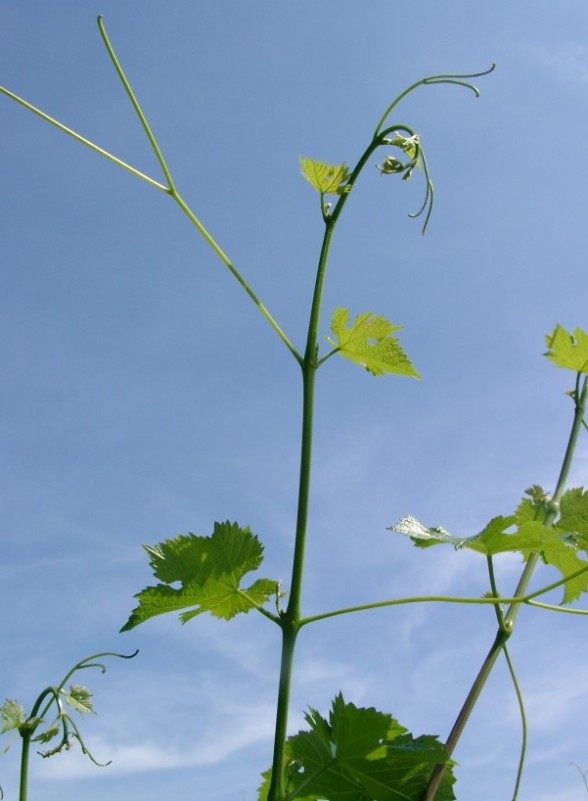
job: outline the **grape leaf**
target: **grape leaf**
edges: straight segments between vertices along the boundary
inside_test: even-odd
[[[26,720],[26,713],[24,707],[15,700],[13,699],[6,699],[4,703],[0,707],[0,713],[2,721],[2,729],[0,730],[0,734],[19,728]]]
[[[371,798],[381,801],[420,801],[433,771],[437,764],[450,763],[444,747],[434,736],[422,736],[414,739],[411,734],[406,734],[387,747],[387,758],[374,761],[368,758],[360,765],[353,766],[349,769],[365,788]],[[450,801],[455,798],[452,788],[454,779],[449,770],[444,776],[439,789],[435,796],[436,801]]]
[[[417,134],[407,137],[397,131],[396,131],[393,139],[387,140],[386,144],[398,147],[402,149],[404,153],[408,155],[410,159],[414,159],[418,156],[419,146],[419,137]]]
[[[563,543],[561,548],[541,551],[541,555],[544,561],[554,567],[561,573],[564,578],[574,573],[583,568],[588,568],[588,562],[578,557],[576,550],[573,546]],[[561,603],[568,604],[578,599],[584,592],[588,591],[588,571],[567,581],[563,586],[564,593]]]
[[[556,525],[552,527],[543,525],[544,510],[542,501],[523,498],[514,515],[506,517],[499,516],[491,520],[481,532],[473,537],[461,538],[455,537],[441,527],[428,528],[411,516],[406,516],[388,529],[410,537],[418,548],[439,544],[450,544],[457,549],[466,548],[487,555],[493,555],[509,552],[520,552],[525,560],[533,553],[540,553],[544,562],[556,568],[564,578],[588,566],[588,561],[578,558],[577,549],[587,550],[588,540],[583,531],[588,531],[588,494],[581,489],[565,492],[560,507],[563,513]],[[562,603],[569,603],[575,600],[584,592],[588,591],[588,571],[564,583],[564,593]],[[536,519],[539,513],[542,519]]]
[[[402,180],[406,181],[409,180],[415,167],[419,166],[418,156],[419,150],[419,138],[417,134],[407,137],[401,134],[397,130],[393,139],[386,139],[382,143],[400,148],[411,160],[409,163],[405,163],[391,155],[385,155],[382,165],[375,165],[382,175],[387,175],[403,173]]]
[[[562,497],[560,504],[560,517],[557,523],[557,529],[563,532],[569,533],[573,538],[576,544],[583,550],[588,552],[588,491],[584,491],[583,487],[571,489],[565,492]]]
[[[300,157],[299,160],[301,167],[302,174],[306,179],[316,190],[322,194],[341,194],[346,191],[348,187],[342,186],[348,180],[349,176],[348,169],[345,163],[338,165],[332,165],[322,162],[315,161],[309,158]]]
[[[95,714],[92,701],[92,695],[86,687],[79,685],[70,685],[69,690],[61,689],[61,694],[68,705],[73,709],[81,714],[92,712]]]
[[[537,522],[527,523],[519,528],[514,534],[506,531],[515,525],[518,518],[514,515],[507,517],[499,516],[492,519],[480,533],[471,537],[461,538],[452,535],[441,526],[428,528],[411,516],[405,516],[397,523],[387,529],[410,537],[417,547],[427,547],[438,544],[451,544],[455,549],[467,548],[488,555],[492,555],[505,552],[521,550],[537,549],[545,544],[545,538],[550,536],[551,529],[546,528]]]
[[[395,524],[387,529],[402,534],[411,538],[416,546],[423,548],[438,544],[447,543],[452,545],[457,549],[461,548],[467,540],[453,536],[447,530],[440,526],[428,528],[411,515],[406,515]]]
[[[60,733],[61,729],[57,722],[53,722],[49,727],[38,735],[33,738],[33,742],[47,743],[51,741],[56,736]]]
[[[573,335],[558,324],[551,334],[546,335],[546,342],[548,350],[545,356],[553,362],[556,366],[588,374],[588,333],[579,328],[574,329]]]
[[[402,326],[394,326],[382,316],[373,316],[371,312],[357,315],[353,323],[348,328],[349,310],[342,308],[336,308],[331,317],[331,330],[336,339],[326,338],[338,353],[363,367],[375,376],[391,373],[421,378],[402,349],[397,339],[390,334],[396,331],[401,330]]]
[[[454,780],[451,771],[452,762],[448,758],[444,748],[435,737],[420,737],[415,739],[391,716],[371,708],[361,708],[345,702],[340,693],[334,700],[328,721],[312,708],[305,716],[310,729],[288,738],[286,745],[286,761],[287,791],[289,796],[311,801],[419,801],[436,764],[447,764],[449,768],[436,798],[442,801],[450,801],[454,796],[451,788]],[[264,774],[265,780],[259,791],[259,801],[266,801],[271,777],[271,770]]]
[[[246,612],[263,603],[278,592],[279,582],[267,579],[259,579],[247,589],[240,588],[240,582],[245,574],[258,568],[262,562],[263,548],[258,538],[247,528],[240,528],[237,523],[214,523],[214,530],[211,536],[182,535],[154,546],[143,546],[150,556],[150,563],[155,577],[166,583],[146,588],[135,596],[139,601],[139,605],[132,613],[121,631],[127,631],[153,616],[190,607],[196,607],[180,615],[183,623],[207,610],[217,617],[230,619],[240,612]],[[176,588],[169,585],[178,581],[182,586]]]

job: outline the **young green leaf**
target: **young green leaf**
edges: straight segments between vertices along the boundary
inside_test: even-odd
[[[325,338],[333,346],[334,351],[365,368],[370,373],[377,376],[390,373],[420,378],[420,376],[402,349],[397,338],[391,335],[394,331],[401,330],[402,326],[394,326],[382,316],[373,316],[371,312],[357,315],[353,323],[348,327],[349,313],[348,309],[336,308],[331,317],[331,330],[335,339]]]
[[[345,163],[338,165],[330,165],[326,163],[315,161],[309,158],[300,157],[299,160],[301,167],[302,174],[306,179],[316,190],[322,194],[341,194],[347,189],[344,185],[349,177],[348,169]]]
[[[413,169],[418,165],[419,141],[419,137],[415,134],[409,137],[404,136],[397,131],[393,139],[384,140],[384,144],[400,148],[412,161],[406,163],[399,160],[390,154],[385,156],[382,165],[376,165],[381,174],[388,175],[400,173],[404,173],[402,180],[409,180],[412,174]]]
[[[415,739],[391,716],[371,708],[361,708],[346,702],[340,694],[334,700],[328,721],[312,708],[305,716],[309,727],[309,731],[300,731],[286,742],[287,790],[289,796],[311,801],[419,801],[435,766],[439,764],[447,764],[449,769],[436,798],[442,801],[453,799],[451,765],[444,748],[434,737],[420,737]],[[264,773],[265,780],[259,792],[259,801],[266,801],[271,775],[271,771]]]
[[[33,738],[34,742],[46,743],[51,741],[56,736],[60,733],[61,729],[57,722],[53,722],[49,727],[38,735]]]
[[[546,336],[546,342],[548,350],[545,356],[553,362],[556,366],[567,369],[588,374],[588,333],[579,328],[574,329],[573,336],[559,324],[554,329],[552,333]]]
[[[247,589],[240,588],[240,582],[245,574],[258,568],[262,561],[263,547],[257,537],[252,534],[248,528],[240,528],[237,524],[227,522],[215,523],[212,536],[181,535],[153,547],[145,546],[155,577],[166,583],[148,587],[135,596],[139,601],[139,606],[134,610],[121,631],[127,631],[150,618],[163,613],[194,607],[180,616],[182,623],[206,611],[217,617],[230,619],[240,612],[247,612],[264,603],[278,591],[278,582],[267,579],[259,579]],[[180,581],[180,588],[169,586]]]
[[[70,685],[69,690],[61,689],[61,693],[66,703],[73,709],[81,714],[92,712],[95,714],[92,701],[92,695],[86,687],[79,685]]]
[[[2,729],[0,730],[0,734],[17,729],[26,721],[26,713],[24,707],[15,700],[13,699],[6,699],[4,703],[0,707],[0,713],[2,721]]]
[[[387,140],[386,143],[392,146],[398,147],[412,159],[417,158],[419,150],[419,138],[418,134],[414,134],[411,136],[407,137],[397,131],[396,131],[393,139]]]

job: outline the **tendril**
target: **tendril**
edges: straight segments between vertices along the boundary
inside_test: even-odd
[[[402,99],[421,85],[450,84],[461,86],[470,90],[478,97],[480,93],[476,86],[466,81],[466,79],[480,77],[487,75],[494,71],[496,66],[494,62],[489,69],[480,72],[465,74],[445,74],[430,76],[415,82],[400,94],[395,99],[387,108],[379,121],[374,134],[374,138],[378,136],[383,126],[391,112]]]

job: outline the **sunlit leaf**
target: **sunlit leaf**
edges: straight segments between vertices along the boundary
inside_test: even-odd
[[[326,337],[328,341],[340,355],[360,365],[372,374],[377,376],[389,373],[421,378],[404,352],[393,332],[401,330],[402,326],[394,326],[382,316],[373,316],[371,312],[357,315],[353,323],[348,326],[349,310],[342,308],[336,308],[331,317],[331,328],[334,338]]]
[[[306,179],[316,190],[322,194],[341,194],[345,189],[344,185],[349,177],[348,169],[345,163],[338,165],[332,165],[322,162],[315,161],[309,158],[300,157],[299,161],[301,166],[301,170],[303,175]]]
[[[572,335],[558,324],[552,333],[546,336],[546,342],[548,349],[546,357],[559,367],[588,374],[588,333],[579,328],[575,328]]]
[[[26,720],[26,713],[24,707],[15,700],[13,699],[6,699],[4,703],[0,706],[0,711],[2,722],[2,727],[0,734],[19,728]]]
[[[242,588],[239,583],[245,574],[258,568],[263,559],[263,547],[258,539],[249,529],[228,522],[214,524],[214,530],[211,536],[182,535],[153,547],[144,546],[149,556],[154,575],[166,583],[146,588],[135,596],[140,602],[121,631],[126,631],[154,616],[168,612],[191,608],[180,616],[182,623],[206,611],[217,617],[229,619],[241,612],[247,612],[266,601],[278,592],[279,582],[267,579],[259,579],[248,588]],[[169,586],[177,581],[182,585],[178,588]]]
[[[86,687],[79,685],[70,685],[69,690],[62,689],[61,692],[62,696],[68,705],[73,709],[82,714],[89,712],[94,712],[92,700],[92,695]]]

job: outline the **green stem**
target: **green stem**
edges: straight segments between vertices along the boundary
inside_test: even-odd
[[[325,220],[325,229],[317,271],[309,320],[305,354],[301,364],[303,391],[303,403],[300,465],[296,528],[288,606],[282,615],[282,653],[276,718],[272,777],[267,801],[285,801],[284,754],[287,730],[291,678],[296,637],[300,627],[300,607],[308,515],[312,451],[314,389],[317,365],[317,340],[322,294],[329,250],[335,223],[331,216]]]
[[[437,596],[413,596],[404,598],[387,600],[343,608],[300,619],[300,627],[325,619],[352,613],[393,606],[421,603],[448,603],[478,605],[492,605],[497,606],[516,603],[552,609],[556,611],[579,614],[588,614],[588,611],[580,610],[570,610],[535,602],[532,599],[558,588],[576,577],[588,572],[588,565],[567,576],[523,596],[499,597],[487,597]]]
[[[299,484],[295,541],[289,601],[286,611],[286,617],[297,622],[300,617],[300,600],[307,527],[311,467],[315,378],[317,366],[318,328],[323,287],[329,250],[335,224],[334,219],[330,218],[326,222],[326,226],[318,265],[308,329],[304,359],[301,366],[303,387],[303,406]]]
[[[498,599],[500,595],[497,588],[495,577],[493,561],[492,555],[487,555],[486,559],[492,595],[493,599]],[[499,628],[505,629],[504,620],[500,604],[495,603],[494,608]]]
[[[40,693],[32,709],[28,721],[38,718],[38,722],[32,725],[26,721],[19,729],[22,740],[19,785],[19,801],[27,801],[30,745],[33,735],[36,729],[41,722],[47,710],[54,701],[59,705],[59,699],[54,687],[48,687]],[[41,714],[38,713],[44,700],[48,695],[52,697]]]
[[[286,797],[285,770],[285,747],[287,735],[289,704],[295,645],[299,627],[294,621],[282,621],[282,645],[280,674],[277,703],[271,781],[268,793],[268,801],[285,801]]]
[[[163,154],[117,57],[106,33],[102,16],[98,16],[98,25],[101,35],[111,60],[137,115],[159,163],[167,181],[170,194],[216,254],[230,271],[297,360],[301,363],[301,358],[277,323],[234,266],[228,257],[200,222],[179,194]]]
[[[124,73],[108,37],[104,26],[101,14],[97,19],[99,30],[104,43],[110,58],[139,119],[168,183],[169,190],[175,193],[175,186],[166,162],[144,114],[134,94],[129,82]]]
[[[112,62],[137,115],[164,174],[167,182],[167,186],[156,181],[77,133],[18,96],[1,86],[0,91],[77,141],[94,151],[173,198],[216,254],[230,271],[298,362],[302,365],[302,358],[272,316],[234,266],[228,257],[201,223],[178,193],[170,171],[160,148],[109,40],[102,21],[102,17],[98,17],[98,27]]]
[[[528,605],[534,607],[565,614],[580,615],[588,616],[588,610],[581,609],[567,608],[563,608],[562,606],[538,602],[532,601],[527,601]]]
[[[128,164],[92,142],[85,138],[12,92],[5,88],[0,86],[0,92],[6,95],[61,131],[100,155],[104,157],[158,189],[169,194],[169,188],[156,181]]]
[[[478,97],[480,93],[474,85],[467,83],[464,79],[484,76],[492,72],[496,68],[494,63],[488,70],[471,74],[446,74],[431,76],[420,80],[412,84],[405,90],[389,105],[376,126],[374,137],[378,135],[387,118],[395,107],[410,93],[420,86],[424,85],[443,84],[452,84],[462,86],[471,90]]]
[[[522,729],[521,748],[517,773],[512,801],[517,801],[519,791],[523,772],[527,746],[527,724],[526,715],[522,693],[520,688],[508,649],[505,643],[503,650],[513,684],[518,703],[521,720]]]
[[[56,719],[60,718],[63,731],[63,741],[67,741],[68,736],[67,725],[68,719],[83,750],[96,765],[100,765],[88,750],[84,744],[76,724],[67,716],[62,716],[63,710],[60,694],[66,683],[76,671],[88,668],[100,668],[103,674],[106,670],[106,666],[95,660],[110,656],[125,659],[132,659],[138,654],[138,650],[128,656],[117,652],[101,652],[90,656],[82,660],[67,672],[57,687],[48,687],[39,694],[31,710],[28,720],[37,720],[37,724],[31,725],[26,722],[19,729],[22,740],[21,755],[20,778],[19,801],[26,801],[27,797],[30,745],[34,732],[44,719],[49,709],[54,702],[57,706],[58,712]],[[49,700],[43,707],[43,703],[48,696]]]
[[[523,772],[526,753],[527,741],[527,728],[526,715],[523,698],[517,678],[516,673],[506,643],[504,643],[502,648],[511,678],[517,699],[521,719],[522,733],[521,748],[518,767],[513,794],[513,801],[517,801],[518,794]],[[495,576],[492,556],[490,554],[487,558],[489,576],[492,594],[495,598],[499,597]],[[499,630],[509,631],[504,619],[501,606],[496,604],[494,608],[496,614]]]
[[[20,771],[19,801],[27,801],[28,783],[28,779],[29,757],[32,732],[22,735],[21,762]]]
[[[268,311],[237,270],[228,257],[200,222],[182,198],[180,197],[165,159],[156,139],[109,40],[104,27],[102,16],[98,16],[98,23],[99,29],[111,60],[139,119],[168,183],[169,193],[174,199],[199,232],[236,279],[297,360],[301,363],[301,358],[284,333]]]
[[[235,267],[229,258],[205,228],[189,207],[175,189],[171,191],[171,195],[181,209],[215,253],[228,269],[244,290],[263,316],[280,338],[297,361],[302,365],[302,358],[287,336],[261,301]]]
[[[475,679],[446,742],[447,756],[451,756],[461,736],[473,709],[503,646],[512,632],[515,620],[523,600],[519,595],[523,597],[539,558],[540,554],[534,553],[529,557],[514,593],[515,597],[504,617],[504,629],[499,628],[494,641]],[[545,518],[544,525],[548,526],[552,525],[558,513],[559,503],[563,494],[571,465],[585,410],[588,387],[588,379],[585,378],[581,392],[576,392],[574,397],[575,405],[574,417],[555,492],[548,512]],[[433,772],[431,779],[421,801],[433,801],[446,769],[446,765],[438,765]]]

